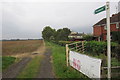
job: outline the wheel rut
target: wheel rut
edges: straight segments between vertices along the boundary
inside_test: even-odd
[[[3,80],[5,78],[16,78],[17,76],[27,64],[31,59],[30,57],[24,57],[26,58],[22,58],[19,62],[12,65],[7,69],[3,72],[2,71],[2,76]]]
[[[38,78],[55,78],[54,75],[54,74],[51,61],[51,50],[50,49],[46,49],[46,52],[44,53],[44,57],[42,61],[41,60],[40,71],[38,75]]]

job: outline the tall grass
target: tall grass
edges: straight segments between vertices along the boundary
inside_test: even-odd
[[[53,63],[54,70],[56,77],[61,78],[87,78],[87,77],[74,69],[69,66],[68,68],[66,65],[66,61],[65,57],[66,59],[65,51],[65,47],[62,47],[53,43],[49,42],[46,42],[46,45],[50,47],[52,49]]]

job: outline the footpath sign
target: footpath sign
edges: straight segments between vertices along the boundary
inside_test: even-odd
[[[94,14],[97,14],[101,12],[106,10],[106,8],[107,7],[103,6],[99,8],[94,11]]]
[[[72,51],[70,51],[69,54],[69,58],[70,66],[71,66],[82,73],[90,78],[100,78],[101,72],[101,59],[99,59],[87,56],[87,55],[82,54]]]
[[[106,11],[106,18],[107,32],[107,59],[108,73],[108,79],[112,78],[111,77],[111,45],[110,32],[110,7],[109,2],[106,2],[106,5],[97,9],[96,9],[94,13],[96,14],[102,12],[102,11]]]

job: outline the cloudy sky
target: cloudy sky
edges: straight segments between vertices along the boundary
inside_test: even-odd
[[[92,33],[93,28],[92,27],[95,23],[102,19],[106,17],[106,15],[105,11],[96,15],[94,14],[94,10],[104,5],[105,5],[106,0],[103,1],[105,2],[96,2],[94,1],[88,2],[85,0],[84,2],[69,0],[71,1],[63,1],[44,1],[30,0],[23,1],[23,0],[20,1],[18,0],[14,1],[5,1],[0,4],[2,7],[0,10],[2,10],[2,13],[0,13],[2,19],[0,19],[0,23],[2,23],[2,37],[3,39],[18,38],[41,38],[42,34],[41,33],[44,27],[46,26],[50,26],[53,28],[57,29],[61,28],[66,27],[70,28],[72,31],[88,33]],[[110,3],[110,10],[111,14],[113,14],[117,12],[116,6],[118,6],[118,0],[115,1]]]

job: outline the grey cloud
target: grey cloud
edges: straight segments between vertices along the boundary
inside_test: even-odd
[[[106,16],[105,12],[103,12],[98,15],[94,15],[93,13],[95,9],[101,6],[105,5],[105,3],[103,2],[66,2],[60,2],[46,3],[26,2],[9,2],[3,4],[3,9],[2,13],[3,13],[2,17],[2,21],[3,25],[2,24],[3,30],[2,28],[3,34],[3,38],[41,38],[41,32],[46,25],[48,25],[52,27],[53,28],[57,29],[65,27],[67,27],[71,29],[73,31],[83,32],[88,33],[92,33],[92,26],[101,19],[105,17]],[[111,14],[114,13],[115,13],[115,5],[118,3],[111,3]]]

